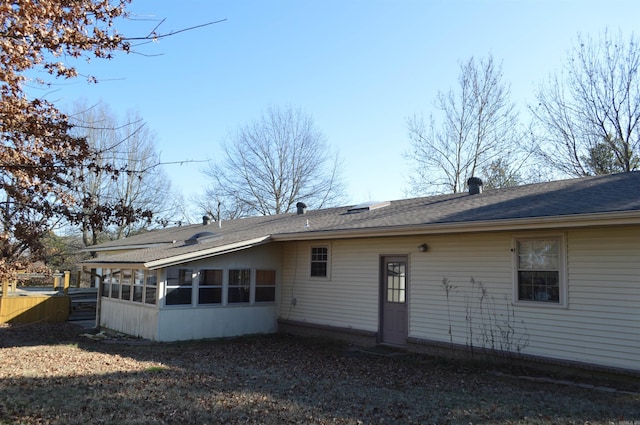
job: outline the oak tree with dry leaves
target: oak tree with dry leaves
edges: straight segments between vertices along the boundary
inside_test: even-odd
[[[0,132],[2,139],[0,146],[0,276],[23,265],[25,259],[38,260],[42,252],[42,238],[58,220],[67,220],[73,222],[90,221],[95,228],[150,217],[150,211],[131,207],[116,200],[100,204],[88,194],[75,197],[81,165],[90,170],[116,174],[127,171],[94,160],[94,153],[85,138],[72,135],[69,118],[48,100],[31,96],[28,89],[34,85],[45,86],[53,79],[87,78],[91,82],[97,81],[94,76],[80,76],[75,64],[96,59],[111,59],[116,52],[129,53],[132,49],[132,43],[148,41],[169,36],[185,30],[162,34],[153,31],[142,37],[126,37],[117,31],[116,24],[127,17],[130,0],[77,0],[71,1],[49,0],[11,0],[0,3]],[[78,205],[92,205],[92,214],[88,217]]]

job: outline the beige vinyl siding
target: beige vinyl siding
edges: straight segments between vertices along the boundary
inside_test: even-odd
[[[335,326],[373,331],[377,330],[378,257],[375,251],[363,252],[361,243],[345,241],[334,241],[329,244],[325,242],[311,243],[289,243],[283,253],[284,262],[280,317],[286,319],[322,325]],[[310,277],[310,252],[312,246],[325,246],[329,248],[330,268],[328,278]],[[295,298],[295,306],[291,303]]]
[[[536,236],[540,233],[506,233],[488,236],[443,237],[431,240],[431,256],[413,262],[411,310],[411,336],[449,343],[449,317],[454,344],[483,346],[483,335],[500,326],[513,328],[512,349],[520,346],[523,353],[608,366],[637,369],[640,359],[640,230],[635,228],[574,230],[566,232],[568,300],[567,308],[511,302],[513,289],[511,243],[514,237]],[[480,312],[481,293],[469,283],[471,277],[483,283],[494,304]],[[444,290],[440,284],[443,276],[449,277],[451,285],[458,287],[450,292],[448,307]],[[449,258],[454,255],[467,260],[459,267]],[[473,247],[482,249],[476,254],[472,251]],[[497,319],[490,324],[490,315]],[[512,317],[507,319],[508,308]]]
[[[423,255],[413,256],[410,301],[410,337],[473,346],[482,345],[481,340],[490,339],[484,344],[491,346],[491,330],[490,325],[494,314],[505,314],[507,305],[511,305],[512,283],[511,250],[511,234],[485,234],[479,235],[434,236],[428,238],[429,251]],[[448,298],[443,285],[443,278],[447,278],[451,287]],[[499,343],[494,336],[494,349]],[[483,297],[481,284],[485,292]],[[511,325],[517,327],[517,321]],[[482,329],[486,329],[483,335]]]
[[[310,243],[288,243],[283,252],[283,279],[280,318],[371,331],[378,331],[379,260],[381,255],[405,254],[409,256],[409,337],[477,347],[502,348],[538,356],[640,370],[640,227],[630,227],[534,232],[506,232],[486,234],[415,236],[403,238],[374,238],[350,241],[335,240],[325,243],[330,247],[331,277],[327,281],[310,279],[308,273]],[[514,269],[512,249],[514,238],[565,235],[566,249],[567,307],[543,303],[514,303]],[[446,277],[454,288],[450,290],[448,302],[441,282]],[[429,250],[423,253],[416,247],[426,242]],[[510,330],[509,337],[500,337],[503,330]],[[290,303],[295,297],[296,305]]]

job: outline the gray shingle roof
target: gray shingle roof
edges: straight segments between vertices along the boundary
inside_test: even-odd
[[[239,246],[248,241],[255,243],[257,238],[282,239],[310,239],[324,236],[333,237],[340,233],[353,234],[357,232],[396,232],[400,235],[408,229],[466,226],[488,222],[497,223],[506,221],[533,222],[553,218],[605,217],[615,213],[627,213],[640,221],[640,172],[557,181],[487,191],[477,195],[462,193],[391,201],[387,207],[350,214],[347,207],[308,211],[303,215],[292,213],[270,216],[251,217],[206,225],[201,224],[155,230],[128,238],[99,245],[93,248],[100,251],[150,246],[146,249],[139,249],[98,259],[100,261],[145,263],[183,256],[196,256],[202,253],[214,255],[215,251]],[[185,240],[202,231],[213,232],[215,236],[198,244],[185,244]]]

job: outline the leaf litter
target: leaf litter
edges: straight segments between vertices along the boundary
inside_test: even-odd
[[[518,379],[516,375],[475,364],[450,361],[419,354],[383,356],[333,341],[276,335],[255,336],[232,339],[164,344],[130,339],[123,336],[96,340],[80,335],[84,332],[72,323],[0,326],[0,423],[43,424],[129,423],[174,424],[601,424],[640,421],[640,397],[638,393],[618,391],[607,392],[556,383],[552,380]]]

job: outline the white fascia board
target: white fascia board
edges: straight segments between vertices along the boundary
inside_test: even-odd
[[[262,237],[207,249],[188,253],[166,258],[146,262],[142,265],[148,269],[152,270],[179,264],[187,262],[240,250],[247,249],[259,245],[267,243],[271,241],[271,237],[268,235]]]
[[[467,222],[445,223],[434,223],[419,225],[391,226],[374,228],[357,229],[325,230],[289,233],[273,235],[272,240],[277,241],[286,241],[354,238],[440,234],[470,233],[500,231],[548,229],[640,225],[640,211],[628,211],[626,212],[602,213],[528,218]]]

